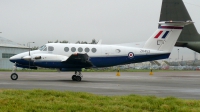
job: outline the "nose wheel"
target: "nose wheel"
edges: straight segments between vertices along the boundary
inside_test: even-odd
[[[11,76],[12,81],[13,80],[17,80],[18,79],[18,75],[16,73],[12,73]]]
[[[12,73],[13,72],[10,77],[11,77],[12,80],[17,80],[18,78],[18,74],[17,76],[16,69],[17,71],[16,62],[13,67]]]
[[[81,81],[83,76],[82,77],[81,71],[77,71],[79,72],[75,71],[75,75],[72,76],[72,80],[75,81],[81,82],[79,81]]]

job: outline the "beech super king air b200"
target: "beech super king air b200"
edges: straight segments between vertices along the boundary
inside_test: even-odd
[[[133,43],[117,45],[112,45],[90,44],[71,44],[53,43],[49,43],[41,47],[37,50],[18,54],[10,58],[10,61],[14,63],[16,67],[36,69],[37,67],[50,68],[55,68],[61,71],[75,71],[75,75],[71,76],[73,81],[81,81],[82,77],[81,72],[82,68],[88,69],[90,68],[107,67],[125,64],[135,63],[155,60],[164,59],[168,58],[184,26],[193,23],[192,21],[166,21],[164,22],[159,22],[159,28],[155,32],[145,43],[142,47],[135,47]],[[11,80],[17,80],[18,76],[14,71],[11,75]]]

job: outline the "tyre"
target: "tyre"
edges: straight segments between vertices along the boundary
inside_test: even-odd
[[[18,79],[18,75],[16,73],[12,73],[11,76],[12,81],[13,80],[17,80]]]
[[[76,81],[76,75],[73,75],[72,78],[73,81]]]
[[[82,78],[80,76],[76,76],[76,80],[79,81],[81,81]]]

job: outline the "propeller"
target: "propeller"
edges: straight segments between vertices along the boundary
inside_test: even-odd
[[[29,46],[29,56],[24,56],[28,59],[29,63],[29,70],[30,68],[30,63],[31,59],[30,50],[30,43],[36,43],[34,42],[28,42]]]

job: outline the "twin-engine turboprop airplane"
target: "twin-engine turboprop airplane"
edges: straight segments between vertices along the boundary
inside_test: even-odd
[[[155,60],[164,59],[168,58],[184,26],[193,23],[192,21],[167,21],[165,22],[159,22],[159,27],[156,31],[146,42],[143,47],[133,47],[135,43],[124,45],[126,44],[116,45],[112,45],[90,44],[71,44],[55,43],[51,43],[44,45],[37,50],[23,53],[14,56],[10,58],[10,61],[14,63],[16,67],[29,68],[33,69],[37,69],[37,67],[52,68],[56,68],[62,71],[75,71],[75,75],[71,76],[73,81],[82,81],[81,68],[90,69],[88,68],[108,67],[118,65],[134,63],[149,61]],[[15,72],[11,74],[11,80],[18,80],[18,76]]]

